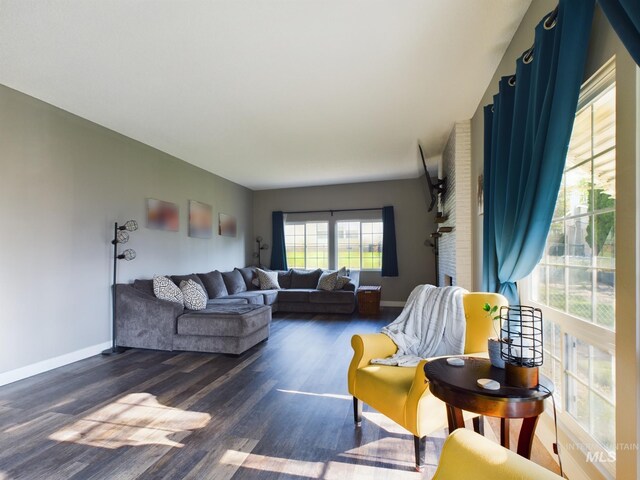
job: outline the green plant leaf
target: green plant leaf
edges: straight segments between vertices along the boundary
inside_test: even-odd
[[[498,306],[496,305],[492,307],[490,313],[492,313],[492,314],[496,312],[498,308]]]
[[[490,312],[491,308],[492,307],[488,304],[490,303],[485,303],[483,307],[483,310],[487,312]]]

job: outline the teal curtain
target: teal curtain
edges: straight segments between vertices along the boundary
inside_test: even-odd
[[[516,75],[500,79],[498,94],[494,98],[491,128],[491,147],[484,150],[491,153],[489,158],[485,157],[485,168],[488,172],[485,183],[490,191],[490,198],[485,203],[485,217],[484,256],[485,266],[484,289],[504,294],[511,304],[520,304],[516,282],[530,274],[541,258],[555,207],[574,119],[580,87],[582,81],[595,0],[560,0],[556,14],[545,17],[536,27],[533,48],[516,61]],[[492,273],[492,261],[497,267]]]
[[[381,275],[384,277],[396,277],[399,275],[398,268],[395,225],[394,210],[394,206],[386,206],[382,208],[383,231],[383,245]]]
[[[483,290],[493,292],[497,291],[497,264],[495,248],[494,223],[494,216],[487,213],[490,205],[493,205],[492,197],[495,186],[495,178],[492,174],[492,168],[491,159],[493,158],[491,152],[492,147],[496,142],[492,142],[493,111],[494,105],[488,105],[484,107],[484,157],[485,159],[483,176],[484,182],[483,188],[484,192],[484,209],[485,213],[483,217]]]
[[[601,7],[609,21],[625,46],[637,64],[640,65],[640,0],[598,0]]]
[[[281,211],[274,211],[272,214],[272,247],[270,268],[274,270],[288,270],[286,253],[284,219],[284,213]]]

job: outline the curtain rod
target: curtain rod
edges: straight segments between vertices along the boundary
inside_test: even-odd
[[[298,214],[319,213],[329,213],[333,216],[334,212],[342,212],[365,211],[382,211],[382,206],[377,208],[367,208],[345,209],[331,209],[319,210],[297,211],[284,211],[283,214]]]

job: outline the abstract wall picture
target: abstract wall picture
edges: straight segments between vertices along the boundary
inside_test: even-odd
[[[190,237],[207,239],[212,237],[213,226],[212,207],[204,203],[192,200],[189,200],[189,225],[188,234]]]
[[[482,174],[478,176],[477,193],[478,215],[484,215],[484,175]]]
[[[219,213],[219,235],[223,236],[232,237],[237,237],[237,222],[235,216]]]
[[[179,209],[178,205],[173,203],[155,199],[147,199],[147,228],[154,229],[178,232],[179,228]]]

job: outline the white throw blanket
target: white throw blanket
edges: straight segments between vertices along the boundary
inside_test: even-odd
[[[467,291],[459,287],[444,287],[440,288],[430,285],[419,285],[411,293],[404,309],[396,320],[382,329],[382,333],[390,337],[398,347],[398,351],[391,357],[371,360],[372,364],[394,365],[410,367],[418,364],[421,359],[442,355],[455,355],[462,354],[464,350],[466,323],[463,302],[463,295]]]

